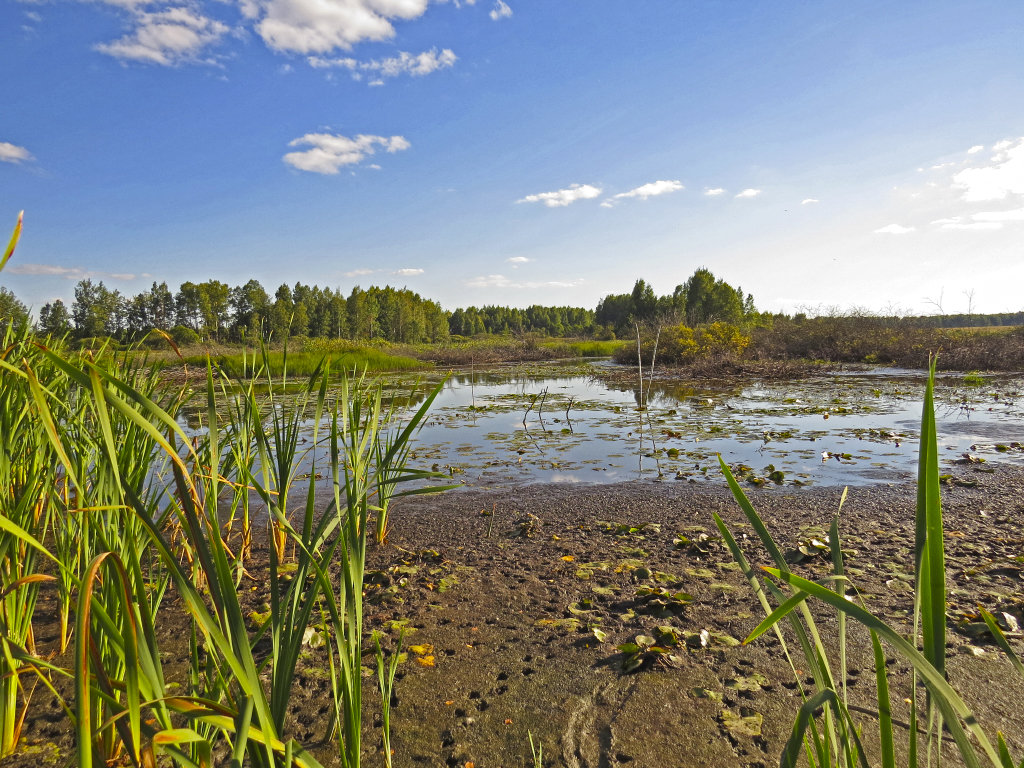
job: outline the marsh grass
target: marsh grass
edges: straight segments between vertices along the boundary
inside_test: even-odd
[[[362,594],[367,539],[382,508],[377,502],[381,476],[389,496],[403,495],[410,480],[418,484],[413,493],[437,492],[432,473],[406,469],[407,447],[440,387],[415,408],[385,407],[380,383],[363,375],[334,377],[326,359],[306,371],[283,351],[278,358],[266,348],[240,359],[237,378],[207,360],[199,430],[187,435],[177,418],[181,404],[192,397],[184,385],[172,387],[133,349],[120,354],[108,345],[77,352],[7,328],[0,353],[0,648],[0,758],[14,750],[33,693],[39,685],[59,699],[77,735],[77,765],[157,764],[316,768],[321,764],[290,736],[286,714],[303,645],[312,629],[323,633],[328,645],[338,724],[335,734],[342,763],[349,768],[360,766]],[[247,623],[239,587],[252,534],[248,500],[254,493],[271,519],[269,621],[252,630]],[[58,667],[36,655],[32,629],[38,588],[56,581],[62,602],[60,644],[74,643],[71,668]],[[183,602],[191,647],[186,679],[167,682],[155,627],[171,591]],[[326,510],[318,510],[315,480],[321,469],[330,476],[333,492]],[[297,471],[309,459],[308,476]]]
[[[381,373],[421,370],[429,366],[423,361],[411,357],[391,354],[371,347],[356,347],[347,350],[322,353],[315,351],[266,351],[265,355],[258,351],[216,355],[211,358],[214,365],[232,378],[244,377],[247,367],[247,360],[251,360],[253,356],[262,356],[266,371],[273,377],[280,377],[287,371],[293,376],[311,376],[325,363],[334,371],[369,371]],[[204,355],[187,355],[181,359],[187,365],[204,367],[208,358]]]
[[[791,572],[777,544],[720,457],[720,465],[735,498],[775,565],[763,569],[771,578],[755,573],[722,519],[715,513],[714,520],[767,615],[745,642],[750,642],[765,632],[773,630],[793,670],[803,701],[779,764],[795,767],[802,753],[812,767],[869,765],[861,735],[871,726],[854,716],[863,712],[850,706],[847,694],[847,624],[850,619],[869,630],[874,660],[877,708],[873,712],[882,768],[894,768],[898,761],[896,745],[901,735],[892,718],[892,687],[886,667],[885,650],[896,653],[912,665],[913,677],[905,693],[910,703],[910,722],[906,730],[906,765],[940,765],[944,736],[951,737],[965,765],[972,767],[1019,768],[1000,732],[993,744],[957,691],[948,683],[945,672],[946,642],[946,604],[943,530],[933,398],[935,369],[933,358],[926,389],[921,426],[915,522],[915,559],[916,585],[911,636],[877,618],[862,605],[845,570],[840,539],[838,513],[832,521],[829,538],[833,566],[831,576],[814,582]],[[838,650],[832,653],[824,645],[809,604],[812,597],[838,611]],[[792,652],[779,625],[787,622],[815,684],[809,688],[804,687]],[[1024,674],[1023,667],[991,615],[982,610],[987,627],[1019,673]],[[927,694],[919,696],[919,682]]]
[[[630,342],[626,340],[580,340],[561,342],[557,343],[559,349],[569,352],[566,356],[571,357],[593,358],[610,357],[614,355],[616,351],[624,347],[629,346]]]

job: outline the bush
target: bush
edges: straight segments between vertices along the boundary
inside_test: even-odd
[[[176,325],[168,333],[177,345],[184,346],[198,344],[201,340],[198,334],[193,329],[180,325]]]
[[[682,324],[661,329],[660,335],[648,335],[642,340],[641,351],[644,364],[649,365],[654,357],[656,362],[671,365],[686,365],[709,359],[719,360],[740,358],[752,340],[737,325],[724,322],[714,322],[692,328]],[[631,364],[637,360],[637,349],[634,343],[624,345],[615,351],[615,360],[620,363]]]

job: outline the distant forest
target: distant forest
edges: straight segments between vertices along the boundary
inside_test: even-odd
[[[256,279],[234,287],[219,281],[185,282],[173,293],[164,281],[132,297],[107,288],[102,281],[82,280],[76,286],[70,308],[59,300],[42,305],[35,324],[40,333],[85,339],[111,337],[123,342],[138,342],[154,329],[166,330],[180,343],[207,341],[226,343],[256,338],[277,339],[292,336],[417,344],[443,342],[455,337],[532,334],[557,337],[621,338],[634,336],[636,325],[700,325],[717,321],[737,325],[769,325],[775,317],[801,321],[802,315],[773,315],[757,312],[752,295],[715,277],[708,269],[700,268],[684,283],[677,285],[671,294],[658,296],[645,280],[637,280],[630,292],[604,296],[595,309],[535,305],[525,308],[499,306],[467,307],[450,311],[406,288],[354,287],[346,297],[340,290],[301,284],[279,286],[272,296]],[[1024,313],[938,315],[890,319],[898,325],[929,328],[1024,325]],[[0,286],[0,322],[29,323],[29,310],[12,292]]]

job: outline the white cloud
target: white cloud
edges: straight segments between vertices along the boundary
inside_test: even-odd
[[[342,273],[344,277],[350,278],[355,277],[363,276],[373,274],[379,270],[367,268],[358,268],[353,270]]]
[[[752,198],[757,196],[761,194],[761,189],[748,188],[735,195],[735,198]]]
[[[722,195],[727,191],[723,188],[705,188],[704,193],[705,196],[713,197],[717,197]]]
[[[1002,229],[1003,225],[1001,222],[965,222],[954,220],[946,220],[941,224],[941,228],[945,230],[968,230],[991,231]]]
[[[382,84],[382,78],[392,78],[404,75],[416,77],[424,76],[438,70],[452,67],[457,60],[457,56],[449,49],[438,50],[434,49],[416,54],[401,52],[395,57],[365,61],[360,61],[350,57],[328,58],[313,56],[308,57],[307,62],[315,68],[344,68],[352,72],[353,79],[360,80],[365,72],[377,78],[369,84]]]
[[[424,273],[424,269],[420,268],[402,268],[395,271],[394,274],[398,276],[413,276],[420,275]]]
[[[801,201],[801,205],[816,204],[820,202],[818,199],[812,198],[806,198]]]
[[[512,264],[514,269],[521,265],[528,263],[532,261],[530,258],[522,256],[517,256],[515,257],[511,257],[505,260],[507,264],[508,263]]]
[[[967,150],[967,154],[975,154],[979,152],[984,150],[984,145],[975,145]]]
[[[915,231],[915,227],[912,226],[908,227],[897,224],[894,223],[878,229],[874,230],[875,233],[899,235],[906,234]]]
[[[992,231],[1002,229],[1005,221],[1024,220],[1024,208],[1017,211],[995,212],[978,213],[971,216],[971,222],[960,216],[956,216],[937,219],[930,223],[934,226],[938,226],[944,230],[961,230]]]
[[[337,134],[311,133],[289,142],[290,147],[309,145],[309,149],[287,153],[283,157],[284,162],[300,170],[329,175],[337,174],[342,166],[356,165],[368,156],[375,154],[377,147],[382,147],[390,154],[410,148],[409,142],[402,136],[387,137],[372,135],[358,135],[352,138]]]
[[[1024,221],[1024,208],[1002,211],[980,212],[972,215],[972,219],[979,222],[995,222],[1018,221]]]
[[[7,142],[0,142],[0,162],[19,163],[33,159],[32,155],[26,148]]]
[[[513,13],[512,9],[502,0],[496,0],[494,8],[490,13],[490,18],[495,21],[502,19],[511,17]]]
[[[147,273],[138,274],[132,273],[118,273],[95,270],[89,270],[79,267],[66,267],[55,265],[28,263],[12,264],[6,268],[10,273],[37,276],[54,276],[76,281],[94,277],[104,279],[112,279],[129,281],[134,280],[138,277],[152,277]]]
[[[555,288],[571,288],[584,284],[585,280],[581,278],[571,281],[538,281],[516,282],[499,273],[471,278],[465,281],[465,286],[473,288],[497,288],[520,289]]]
[[[340,68],[345,68],[354,71],[358,71],[361,64],[367,64],[370,62],[361,62],[355,58],[347,57],[326,58],[319,56],[310,56],[306,59],[310,66],[317,69]]]
[[[361,41],[379,41],[392,38],[395,34],[392,20],[411,20],[419,17],[427,10],[428,0],[296,0],[240,0],[243,14],[256,22],[256,31],[268,46],[276,50],[303,54],[326,53],[339,49],[348,50]]]
[[[618,194],[614,196],[615,199],[638,198],[645,200],[651,197],[666,194],[684,189],[683,184],[677,180],[659,180],[657,181],[648,183],[623,193]]]
[[[953,187],[962,190],[964,201],[975,202],[1005,199],[1008,195],[1024,195],[1024,138],[1012,140],[1004,140],[993,146],[994,154],[986,166],[967,168],[953,175]]]
[[[151,63],[166,66],[198,61],[202,51],[217,42],[229,30],[225,24],[195,13],[183,6],[155,12],[138,12],[133,15],[134,30],[116,41],[95,46],[95,50],[119,59]]]
[[[517,203],[528,202],[543,202],[546,207],[564,207],[580,199],[592,199],[598,197],[602,192],[601,188],[590,185],[573,184],[566,188],[555,191],[529,195],[516,201]]]

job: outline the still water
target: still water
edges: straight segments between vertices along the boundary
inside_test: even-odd
[[[446,382],[415,442],[412,464],[447,472],[470,487],[508,487],[532,483],[607,483],[641,479],[671,482],[722,482],[717,454],[748,482],[784,485],[854,485],[896,481],[916,474],[917,444],[925,379],[921,372],[892,369],[832,373],[792,381],[707,383],[697,381],[645,384],[642,410],[639,384],[615,383],[603,375],[614,369],[608,362],[588,366],[516,368],[453,374]],[[942,473],[951,471],[953,461],[971,462],[970,469],[984,471],[987,463],[1024,463],[1024,379],[1019,375],[984,376],[982,383],[954,374],[938,378],[936,406]]]

